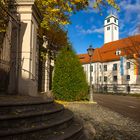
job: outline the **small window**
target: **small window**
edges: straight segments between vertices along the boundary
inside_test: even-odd
[[[100,71],[102,71],[102,66],[100,64]]]
[[[91,81],[93,81],[93,77],[91,75]]]
[[[91,72],[93,72],[93,66],[91,64]]]
[[[104,71],[107,71],[107,65],[104,65]]]
[[[127,75],[126,78],[127,81],[130,81],[130,75]]]
[[[107,27],[107,30],[110,30],[110,27]]]
[[[113,76],[113,81],[116,82],[117,82],[117,76]]]
[[[107,76],[104,76],[104,82],[107,82]]]
[[[117,69],[117,64],[113,64],[113,71],[116,71]]]
[[[114,20],[115,24],[117,21],[115,18]]]
[[[110,21],[110,19],[107,19],[107,23],[111,22]]]
[[[115,30],[117,30],[117,27],[115,25]]]
[[[130,69],[130,62],[127,62],[126,64],[126,68],[129,69]]]
[[[100,75],[100,80],[99,78],[100,82],[102,81],[102,77]]]

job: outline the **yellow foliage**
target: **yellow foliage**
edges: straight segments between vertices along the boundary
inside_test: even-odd
[[[43,16],[43,20],[41,26],[47,29],[48,29],[50,24],[54,23],[56,24],[65,25],[70,23],[70,19],[71,13],[74,13],[80,10],[87,8],[90,1],[91,0],[36,0],[36,3],[40,10]],[[100,11],[100,5],[104,5],[108,4],[112,6],[117,9],[119,9],[118,5],[115,2],[115,0],[95,0],[95,2],[93,6],[95,8],[99,8]]]
[[[75,12],[79,10],[83,9],[87,6],[88,0],[64,0],[66,1],[62,0],[36,0],[36,3],[40,10],[43,16],[43,20],[41,26],[48,29],[50,24],[54,23],[57,24],[65,25],[70,23],[70,20],[69,19],[72,12]]]

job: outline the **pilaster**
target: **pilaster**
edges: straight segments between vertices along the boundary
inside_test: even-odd
[[[23,95],[37,96],[38,88],[38,77],[37,79],[38,72],[37,68],[38,56],[38,52],[37,35],[37,31],[39,22],[39,18],[37,12],[36,7],[34,3],[35,0],[17,0],[17,12],[19,13],[20,19],[20,36],[19,34],[20,42],[18,52],[19,53],[18,57],[19,62],[18,71],[19,75],[18,82],[18,93]]]

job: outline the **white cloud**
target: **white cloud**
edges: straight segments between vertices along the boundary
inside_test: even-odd
[[[128,1],[122,1],[120,4],[121,8],[124,10],[128,10],[129,13],[139,12],[140,10],[140,1],[139,0],[134,2],[134,0],[130,0]],[[132,4],[132,2],[133,2],[133,3]]]
[[[135,17],[137,19],[139,15],[140,11],[140,1],[139,0],[133,1],[135,0],[128,0],[126,1],[122,1],[119,3],[121,12],[125,13],[124,14],[124,21],[129,22],[134,18],[134,17],[133,17],[135,13]]]
[[[133,29],[130,30],[129,35],[131,36],[135,35],[140,34],[140,25],[138,26],[137,26]]]
[[[123,20],[119,20],[119,24],[120,30],[123,30],[125,26],[125,25]]]
[[[90,27],[92,28],[86,29],[85,29],[81,26],[77,25],[76,28],[78,31],[79,32],[83,34],[91,34],[98,33],[103,34],[103,28],[97,28],[94,26]]]
[[[119,12],[120,20],[120,32],[121,34],[134,35],[139,33],[138,28],[136,27],[140,22],[140,0],[128,0],[126,1],[124,0],[119,3],[120,9],[120,14]],[[129,29],[127,28],[123,28],[126,27],[128,26],[126,25],[129,25]]]

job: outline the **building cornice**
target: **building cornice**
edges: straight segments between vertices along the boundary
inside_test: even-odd
[[[109,24],[103,26],[105,27],[113,24],[119,27],[118,25],[114,23],[111,23]]]
[[[119,19],[115,16],[113,15],[109,15],[111,16],[106,17],[105,20],[112,17],[116,18],[117,20]]]
[[[19,7],[32,7],[29,9],[27,9],[23,11],[19,11],[17,12],[27,14],[28,13],[32,13],[34,18],[35,18],[38,24],[39,25],[43,17],[42,16],[38,8],[37,7],[36,2],[35,4],[35,0],[17,0],[15,3],[16,6]]]

